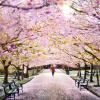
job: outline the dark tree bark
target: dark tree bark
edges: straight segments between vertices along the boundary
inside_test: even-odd
[[[33,67],[32,72],[33,70],[32,75],[34,75],[35,74],[34,69]]]
[[[4,77],[3,84],[7,84],[8,82],[8,67],[10,66],[4,66],[4,74],[5,72]]]
[[[37,66],[36,70],[37,68],[37,74],[39,72],[39,68]]]
[[[97,86],[100,86],[99,79],[99,71],[100,70],[96,69],[96,74],[97,82]]]
[[[29,77],[29,73],[28,68],[30,66],[26,66],[26,70],[27,68],[26,73],[27,77]]]
[[[20,71],[18,69],[17,74],[17,79],[20,80]]]
[[[70,75],[69,74],[69,68],[70,67],[66,66],[65,67],[66,74]]]
[[[90,82],[93,82],[93,64],[91,64],[90,69],[91,73],[90,71]]]
[[[16,74],[17,80],[20,80],[20,76],[22,76],[22,72],[20,72],[20,67],[19,66],[17,67],[16,65],[16,71],[17,69]]]
[[[7,84],[8,82],[8,69],[11,64],[11,62],[10,60],[6,66],[5,62],[6,64],[6,60],[2,60],[2,62],[4,69],[4,77],[3,84]]]
[[[87,64],[85,62],[84,71],[84,81],[86,79],[87,71]]]
[[[24,77],[24,63],[22,66],[22,74],[21,78],[23,81]]]
[[[78,75],[81,79],[81,71],[80,64],[77,65],[78,69],[78,72],[77,77]]]

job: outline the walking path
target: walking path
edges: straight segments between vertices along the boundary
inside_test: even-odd
[[[64,73],[63,73],[58,69],[56,69],[56,72],[53,77],[49,69],[47,69],[45,70],[34,78],[29,82],[27,83],[23,86],[24,88],[24,92],[20,94],[21,95],[15,98],[18,100],[100,100],[100,98],[97,97],[85,89],[84,89],[80,91],[75,85],[75,84],[74,80]]]

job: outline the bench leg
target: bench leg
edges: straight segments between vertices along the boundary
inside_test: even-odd
[[[15,93],[13,94],[14,96],[14,100],[15,100]]]
[[[79,89],[81,90],[81,85],[79,85]]]
[[[23,93],[23,89],[22,87],[22,91]]]

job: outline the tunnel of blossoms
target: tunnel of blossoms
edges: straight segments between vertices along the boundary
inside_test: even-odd
[[[30,67],[45,65],[52,64],[64,64],[71,67],[77,67],[76,65],[81,62],[81,66],[84,66],[84,62],[89,64],[93,63],[95,65],[100,65],[100,0],[0,0],[0,62],[3,63],[6,61],[6,63],[10,63],[19,65],[24,63],[24,65],[28,63]]]
[[[100,41],[100,0],[0,0],[0,100],[100,100]],[[8,99],[13,96],[14,99]]]

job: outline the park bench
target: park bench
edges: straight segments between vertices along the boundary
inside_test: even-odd
[[[18,72],[14,72],[13,79],[17,79],[17,78],[22,76],[24,74],[20,71],[16,71]]]
[[[23,93],[23,85],[17,81],[16,83],[13,79],[12,81],[18,89],[19,92],[21,90]]]
[[[7,83],[9,84],[4,84],[2,85],[4,90],[5,95],[5,99],[9,97],[11,98],[12,96],[14,99],[15,100],[15,94],[18,93],[19,93],[17,88],[15,86],[14,87],[12,83]]]
[[[79,78],[75,80],[75,84],[79,89],[80,87],[80,91],[82,88],[83,87],[87,89],[88,84],[89,80],[87,79]]]
[[[82,79],[83,78],[79,78],[75,79],[75,87],[76,85],[79,89],[80,82]]]
[[[87,89],[89,80],[87,79],[81,79],[80,83],[79,84],[80,91],[82,88],[83,87]]]
[[[23,93],[23,88],[22,84],[19,83],[14,81],[13,79],[13,81],[8,83],[9,84],[4,84],[2,85],[4,90],[5,96],[5,98],[12,97],[14,98],[14,100],[15,100],[15,99],[15,95],[18,94],[19,96],[19,92],[21,89]]]

